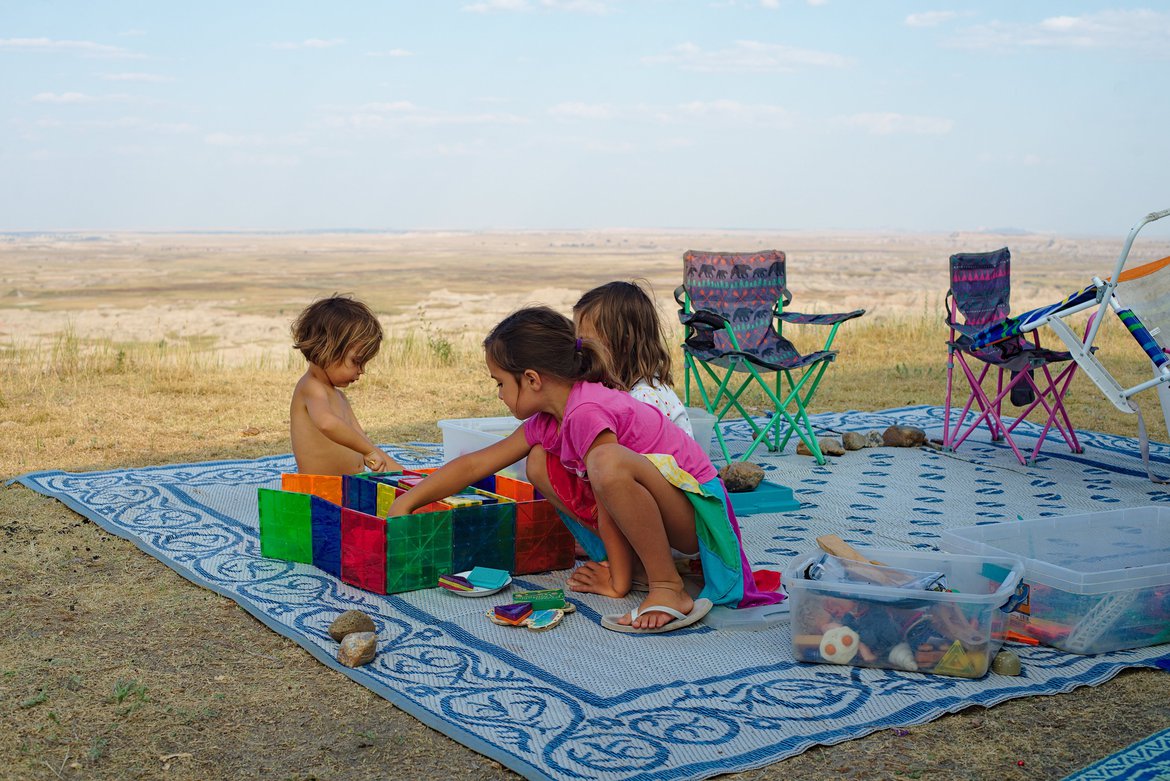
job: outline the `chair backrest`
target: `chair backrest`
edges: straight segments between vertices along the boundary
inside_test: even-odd
[[[1115,299],[1123,308],[1118,311],[1118,315],[1149,357],[1159,366],[1168,362],[1166,345],[1170,345],[1170,256],[1123,272],[1118,277],[1118,283],[1114,291]]]
[[[950,294],[956,308],[968,325],[987,325],[997,323],[1008,317],[1010,310],[1010,251],[1005,247],[991,252],[954,254],[950,258]]]
[[[1167,333],[1170,328],[1170,256],[1126,271],[1119,275],[1116,293],[1121,304],[1133,310],[1151,331],[1161,332],[1163,345],[1167,343]]]
[[[755,354],[765,351],[774,351],[776,340],[773,318],[777,301],[784,305],[791,299],[786,287],[785,253],[776,249],[750,253],[732,253],[692,251],[684,253],[684,285],[693,309],[713,311],[728,319],[743,351]],[[716,350],[728,350],[731,346],[725,333],[720,331],[714,334]]]

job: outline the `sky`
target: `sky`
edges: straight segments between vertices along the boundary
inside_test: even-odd
[[[0,230],[327,230],[697,229],[934,231],[1011,229],[1074,235],[1122,236],[1145,213],[1170,207],[1170,2],[863,0],[362,0],[302,1],[0,0]]]

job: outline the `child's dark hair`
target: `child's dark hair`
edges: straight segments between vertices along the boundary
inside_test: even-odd
[[[584,294],[572,308],[577,319],[588,319],[598,337],[605,341],[611,354],[615,376],[622,384],[629,388],[641,381],[654,382],[668,386],[673,384],[671,356],[662,333],[658,311],[652,299],[638,283],[615,281],[593,289]]]
[[[494,327],[483,342],[486,355],[499,367],[518,379],[527,369],[568,382],[584,381],[601,383],[622,390],[629,390],[613,374],[611,358],[606,347],[590,339],[577,339],[572,320],[546,306],[531,306],[514,312]]]
[[[343,360],[351,349],[356,350],[354,360],[361,367],[378,353],[383,336],[382,328],[377,318],[365,304],[348,296],[336,295],[318,300],[303,310],[292,325],[293,346],[301,352],[307,360],[321,367],[327,367]]]

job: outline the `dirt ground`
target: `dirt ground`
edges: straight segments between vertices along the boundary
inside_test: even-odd
[[[892,320],[941,305],[947,254],[1010,244],[1020,271],[1019,296],[1039,305],[1078,286],[1088,273],[1107,273],[1120,242],[1046,237],[661,234],[599,233],[369,236],[0,236],[0,343],[48,350],[63,328],[85,340],[187,344],[243,369],[198,375],[49,377],[18,389],[11,373],[0,378],[1,477],[52,467],[77,471],[288,452],[284,399],[297,368],[288,364],[287,325],[293,313],[314,296],[342,289],[370,298],[393,326],[415,324],[446,334],[472,333],[517,304],[536,299],[564,307],[584,288],[615,277],[648,277],[664,301],[676,281],[681,251],[692,246],[777,246],[790,251],[790,278],[811,311],[869,306]],[[511,779],[516,774],[435,732],[262,625],[233,602],[186,581],[150,556],[55,502],[16,485],[0,492],[0,779]],[[1170,724],[1170,676],[1139,669],[1097,687],[970,709],[900,733],[890,730],[799,755],[735,779],[1057,779]],[[490,392],[411,386],[401,375],[395,383],[371,380],[356,399],[358,410],[391,409],[411,399],[410,420],[376,421],[370,432],[380,441],[435,440],[438,417],[493,414]],[[1170,253],[1165,243],[1150,250],[1153,258]]]

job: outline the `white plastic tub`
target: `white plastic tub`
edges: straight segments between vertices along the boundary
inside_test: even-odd
[[[1014,554],[1024,559],[1024,580],[1030,587],[1030,597],[1018,628],[1041,642],[1072,653],[1092,654],[1170,642],[1170,507],[1150,506],[1066,516],[978,525],[942,531],[941,546],[949,551],[982,555]]]
[[[872,667],[973,678],[983,677],[1005,638],[1012,599],[1023,575],[1023,563],[1015,556],[969,556],[920,551],[902,551],[856,548],[861,555],[888,567],[944,574],[949,592],[809,579],[805,571],[822,553],[802,557],[782,574],[791,601],[792,649],[797,661]]]
[[[704,449],[709,456],[722,455],[715,434],[715,418],[713,414],[702,408],[688,407],[687,412],[692,428],[694,438]]]
[[[444,461],[449,462],[461,455],[481,449],[504,439],[516,430],[523,423],[514,417],[499,417],[458,419],[448,419],[437,421],[443,436]],[[525,458],[515,464],[504,469],[500,473],[512,478],[527,481]]]

